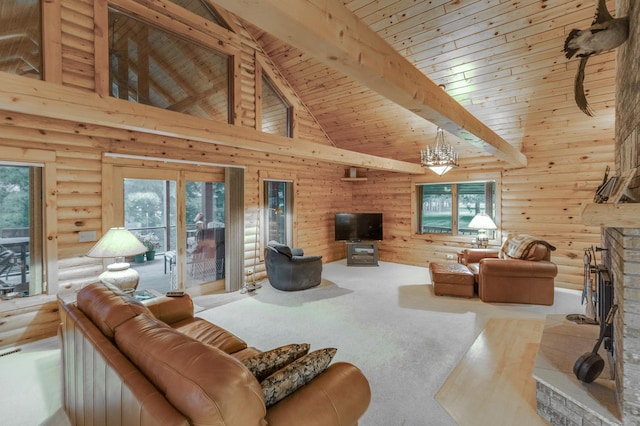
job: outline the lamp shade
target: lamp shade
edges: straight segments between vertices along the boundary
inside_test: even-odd
[[[115,258],[129,256],[144,253],[147,249],[130,231],[123,227],[110,228],[109,230],[91,249],[86,255],[94,258]]]
[[[446,173],[454,167],[453,165],[435,165],[433,166],[428,166],[429,169],[435,173],[440,176],[444,175]]]
[[[498,229],[496,225],[489,215],[483,213],[479,213],[472,219],[467,228],[473,229],[484,230],[494,230]]]

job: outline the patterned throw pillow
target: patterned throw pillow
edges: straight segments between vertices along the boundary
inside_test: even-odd
[[[337,350],[336,348],[327,348],[312,352],[300,358],[268,377],[260,383],[264,394],[266,406],[270,407],[287,396],[291,394],[321,373],[327,368]]]
[[[309,344],[292,344],[273,349],[253,356],[243,361],[244,365],[252,372],[258,381],[261,381],[269,376],[302,356],[307,354],[309,350]]]

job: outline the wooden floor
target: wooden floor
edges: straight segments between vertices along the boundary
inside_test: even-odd
[[[475,425],[517,424],[521,426],[532,425],[547,425],[545,421],[536,414],[536,386],[532,374],[538,347],[544,327],[544,320],[524,319],[492,318],[488,322],[486,327],[444,383],[435,398],[449,413],[459,425]]]

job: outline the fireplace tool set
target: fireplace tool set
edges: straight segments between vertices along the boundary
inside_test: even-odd
[[[605,306],[605,299],[608,295],[600,294],[605,292],[610,293],[605,286],[610,284],[609,273],[607,268],[597,263],[596,258],[596,252],[606,251],[607,249],[592,246],[584,249],[584,282],[581,300],[583,306],[586,302],[585,314],[570,314],[566,316],[567,320],[580,324],[599,324],[598,320],[603,318],[608,311],[609,306]]]
[[[605,337],[605,331],[612,325],[615,314],[618,308],[618,305],[613,305],[610,309],[600,332],[599,338],[591,352],[588,352],[579,357],[575,363],[573,368],[573,372],[579,380],[585,383],[591,383],[600,375],[605,366],[605,362],[602,357],[597,353]]]
[[[596,271],[597,265],[591,265],[592,259],[595,264],[595,251],[592,245],[590,248],[584,249],[584,286],[583,288],[581,304],[586,304],[586,317],[584,322],[595,324],[597,324],[593,291],[593,284],[592,273]]]
[[[596,261],[596,253],[608,250],[592,246],[584,250],[584,284],[581,301],[584,306],[586,302],[585,314],[575,314],[567,315],[567,320],[582,324],[600,325],[600,335],[592,351],[584,354],[574,363],[573,372],[579,380],[585,383],[590,383],[598,377],[604,368],[604,359],[597,353],[603,341],[607,350],[613,352],[612,337],[612,330],[613,318],[619,306],[613,304],[613,287],[608,269]]]

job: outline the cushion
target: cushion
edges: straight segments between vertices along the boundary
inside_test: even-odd
[[[266,412],[260,385],[256,379],[240,361],[218,349],[200,342],[183,334],[150,315],[141,314],[120,325],[115,331],[115,341],[118,347],[142,372],[166,398],[169,402],[188,418],[192,425],[259,425],[263,423]]]
[[[286,256],[291,259],[293,255],[291,250],[287,245],[281,244],[277,242],[272,240],[267,244],[271,247],[274,248],[277,252]]]
[[[100,330],[106,337],[113,338],[115,328],[130,319],[142,313],[151,314],[147,307],[138,301],[125,294],[118,288],[109,284],[99,282],[85,286],[78,292],[76,301],[78,307]]]
[[[337,350],[336,348],[327,348],[312,352],[300,358],[268,377],[260,383],[264,395],[266,407],[270,407],[294,392],[298,389],[303,386],[325,370],[331,361]]]
[[[171,324],[172,327],[184,334],[201,342],[217,348],[226,353],[231,354],[247,348],[247,343],[228,331],[216,325],[198,317],[193,317]]]
[[[145,305],[155,317],[168,324],[172,324],[193,317],[194,309],[193,301],[188,294],[185,294],[181,297],[174,297],[170,298],[166,297],[155,297],[144,302]]]
[[[306,355],[309,350],[309,344],[290,344],[261,353],[244,360],[244,365],[253,373],[257,380],[261,381],[302,356]]]

